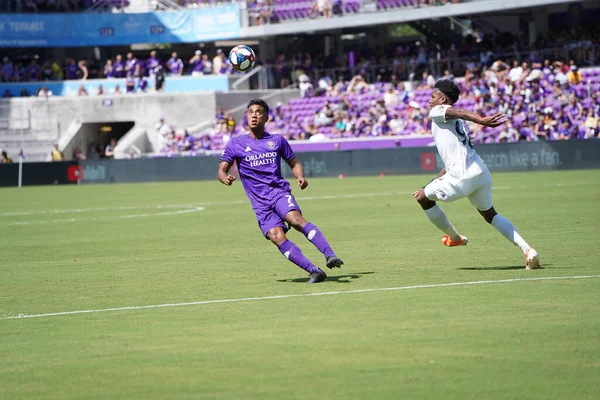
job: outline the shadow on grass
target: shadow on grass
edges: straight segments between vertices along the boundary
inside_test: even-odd
[[[516,266],[506,266],[484,267],[471,267],[457,268],[457,270],[480,271],[491,271],[496,270],[500,271],[507,270],[525,270],[525,266],[523,265],[520,265]],[[540,266],[539,270],[540,269],[544,269],[548,266],[552,266],[552,264],[545,264]]]
[[[361,276],[366,275],[375,274],[374,270],[369,272],[363,272],[344,275],[328,275],[326,282],[349,283],[353,280],[361,278]],[[288,283],[305,283],[308,281],[308,277],[306,278],[301,278],[289,279],[277,280],[277,282]]]

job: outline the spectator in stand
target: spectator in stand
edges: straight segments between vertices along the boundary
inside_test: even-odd
[[[146,76],[143,75],[138,78],[138,91],[142,93],[144,93],[147,91],[148,87],[148,80]]]
[[[1,68],[0,69],[0,81],[7,82],[13,81],[14,79],[14,67],[12,63],[8,58],[9,57],[3,57],[3,63]]]
[[[202,63],[202,72],[205,76],[206,75],[212,74],[213,70],[212,69],[212,63],[208,56],[208,54],[202,54],[201,65]]]
[[[82,80],[86,80],[88,77],[89,72],[88,69],[87,64],[84,60],[80,60],[78,64],[79,71],[81,71],[81,76],[78,76],[78,78]]]
[[[216,54],[216,56],[214,57],[212,62],[213,74],[221,74],[225,63],[225,57],[223,52],[222,49],[217,49]]]
[[[114,153],[116,145],[117,147],[117,142],[114,138],[112,139],[111,139],[109,144],[106,145],[104,153],[104,157],[107,158],[114,158]]]
[[[98,151],[97,150],[97,146],[93,144],[88,145],[88,149],[85,156],[87,160],[98,160],[100,159],[100,155]]]
[[[65,76],[67,80],[76,80],[77,78],[77,73],[78,67],[73,58],[67,58],[65,61],[65,72],[64,76]],[[111,67],[112,65],[112,60],[111,62]]]
[[[301,97],[306,97],[311,94],[313,90],[313,86],[311,82],[309,77],[304,74],[299,77],[299,86]]]
[[[316,0],[311,6],[309,10],[309,15],[311,18],[315,18],[321,14],[324,18],[332,18],[332,0]]]
[[[596,137],[600,134],[599,125],[599,117],[593,108],[587,110],[585,122],[584,127],[585,125],[586,131],[585,138],[588,139]]]
[[[1,156],[0,164],[5,164],[12,163],[13,161],[8,155],[6,151],[2,151]]]
[[[128,71],[130,72],[127,72],[126,81],[125,86],[126,84],[126,92],[129,93],[134,93],[135,91],[135,79],[134,75],[132,71]]]
[[[121,78],[125,77],[125,66],[123,62],[122,57],[121,55],[117,55],[113,64],[113,76],[116,78]]]
[[[211,150],[212,146],[212,142],[210,136],[208,135],[203,135],[200,142],[200,146],[202,150]]]
[[[101,96],[106,94],[104,89],[103,86],[104,85],[99,85],[96,95]]]
[[[64,79],[64,72],[59,60],[54,60],[51,67],[52,69],[52,80],[56,80],[55,81]]]
[[[58,144],[55,144],[51,154],[52,161],[63,161],[64,159],[63,153],[59,150],[59,148]]]
[[[45,85],[38,91],[37,96],[39,97],[43,97],[48,98],[53,96],[53,92],[46,86]]]
[[[86,160],[87,158],[86,156],[82,151],[80,147],[76,147],[73,152],[73,159],[76,160]]]
[[[125,74],[131,72],[135,75],[133,76],[139,77],[140,73],[140,64],[139,64],[137,59],[135,58],[131,52],[129,52],[126,57],[127,57],[125,61],[124,68]]]
[[[157,58],[157,54],[155,50],[154,50],[150,52],[150,57],[147,59],[146,64],[146,70],[147,74],[151,77],[156,75],[158,68],[161,64],[160,60]]]
[[[111,59],[108,59],[105,64],[103,72],[105,77],[108,78],[113,78],[115,77],[114,72],[113,63]]]
[[[78,89],[77,95],[80,96],[88,96],[88,93],[83,84],[81,84]]]
[[[183,69],[184,67],[183,62],[178,56],[176,52],[172,52],[171,57],[167,62],[167,67],[169,71],[169,75],[172,76],[181,76],[183,73]]]
[[[37,62],[37,56],[35,56],[30,62],[26,70],[26,80],[31,81],[37,81],[41,80],[41,69]]]
[[[164,70],[161,65],[158,65],[155,69],[156,76],[155,77],[155,90],[156,92],[160,92],[164,91],[165,79],[165,74]]]
[[[290,72],[286,58],[285,54],[282,53],[277,56],[277,60],[275,64],[275,69],[276,79],[280,84],[279,88],[284,88],[290,85]]]
[[[115,95],[120,95],[124,93],[122,91],[120,85],[116,85],[112,92]]]
[[[202,56],[201,58],[202,53],[200,50],[196,50],[194,55],[189,61],[190,66],[191,64],[192,70],[192,76],[199,76],[203,75],[202,70]]]
[[[576,85],[582,83],[582,77],[581,73],[576,65],[571,65],[569,68],[569,72],[567,77],[569,84],[574,85]]]

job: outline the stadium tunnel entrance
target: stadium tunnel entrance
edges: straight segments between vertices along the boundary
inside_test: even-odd
[[[66,160],[75,160],[79,158],[77,154],[82,155],[91,160],[103,158],[106,147],[114,138],[117,142],[134,127],[135,121],[125,121],[123,122],[103,122],[83,123],[68,145],[63,151]]]

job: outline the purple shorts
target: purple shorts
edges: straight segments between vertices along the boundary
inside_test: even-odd
[[[259,226],[266,239],[267,233],[274,227],[282,227],[286,233],[290,228],[285,221],[285,216],[291,211],[295,211],[302,212],[293,195],[289,194],[279,197],[274,204],[267,208],[258,208],[253,211],[255,211]]]

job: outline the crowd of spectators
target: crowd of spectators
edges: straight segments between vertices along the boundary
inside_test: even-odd
[[[125,58],[119,54],[113,59],[107,59],[103,65],[92,59],[77,61],[73,58],[69,57],[62,62],[58,59],[47,59],[40,63],[40,56],[35,55],[27,61],[20,60],[13,63],[8,57],[3,57],[0,69],[0,82],[46,82],[68,80],[106,79],[125,78],[124,88],[117,85],[109,94],[144,92],[149,91],[149,79],[153,78],[154,85],[153,89],[158,92],[163,90],[165,81],[170,76],[181,76],[185,73],[195,76],[232,73],[230,64],[222,49],[217,49],[214,57],[210,58],[208,54],[196,49],[193,56],[185,61],[180,58],[177,52],[172,52],[169,58],[164,61],[158,56],[156,51],[151,51],[147,59],[137,58],[130,51]],[[50,97],[55,95],[44,85],[35,93],[30,93],[24,88],[21,92],[21,97],[30,96]],[[107,93],[101,84],[94,93],[88,93],[84,85],[80,85],[77,95],[83,96],[88,95],[103,95]],[[6,90],[2,97],[11,97],[10,92]]]
[[[360,0],[248,0],[247,5],[251,25],[260,25],[278,23],[282,23],[288,20],[310,19],[321,18],[328,19],[333,17],[351,13],[357,13],[360,9]],[[384,10],[407,7],[413,8],[418,7],[438,6],[447,4],[458,3],[460,0],[376,0],[376,6],[377,10]]]
[[[600,137],[600,68],[592,68],[581,71],[572,59],[568,62],[544,60],[540,62],[494,60],[489,67],[467,69],[463,78],[457,79],[448,73],[441,79],[456,79],[462,91],[458,105],[486,116],[501,112],[509,116],[509,122],[495,129],[472,125],[470,135],[472,143],[487,143],[550,140],[587,139]],[[430,135],[431,120],[428,115],[428,101],[437,78],[425,72],[409,87],[392,74],[391,79],[369,83],[359,74],[348,80],[341,78],[335,82],[328,78],[320,79],[315,90],[305,97],[293,100],[286,104],[277,103],[273,108],[265,130],[282,135],[289,140],[307,140],[316,141],[345,138],[363,138],[389,136],[408,136],[415,137]],[[222,149],[231,137],[247,133],[247,121],[245,117],[238,123],[218,112],[214,129],[207,135],[202,135],[208,149]],[[178,148],[171,146],[162,149],[166,152],[177,152]]]

